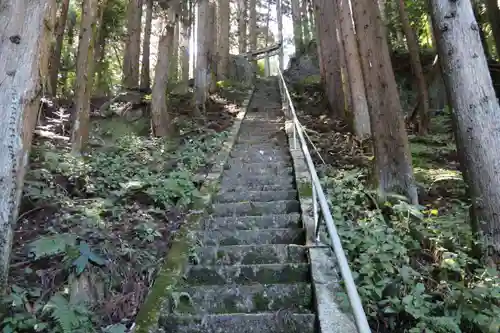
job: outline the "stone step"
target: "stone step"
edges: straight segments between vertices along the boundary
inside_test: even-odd
[[[235,148],[230,152],[230,157],[243,157],[252,156],[257,158],[264,157],[271,157],[277,159],[279,158],[284,159],[291,159],[290,154],[283,149],[279,147],[275,149],[269,149],[265,150],[257,148],[241,149],[243,148]]]
[[[300,213],[293,213],[289,214],[276,214],[261,216],[243,216],[221,217],[214,217],[208,218],[202,221],[203,228],[207,230],[244,230],[267,229],[290,228],[299,228],[302,226]]]
[[[296,228],[286,228],[284,229],[272,229],[250,230],[214,230],[192,231],[190,233],[197,245],[204,246],[218,246],[241,245],[264,244],[305,244],[305,233],[304,229]]]
[[[233,186],[235,185],[225,187],[225,188],[220,189],[224,192],[227,192],[242,193],[250,191],[285,191],[294,190],[296,186],[292,185],[257,185],[246,185],[240,184],[240,185]]]
[[[187,268],[185,274],[185,282],[191,285],[213,285],[236,284],[252,284],[256,283],[265,284],[282,284],[304,282],[310,282],[310,266],[306,263],[290,263],[286,264],[270,264],[248,265],[222,265],[212,266],[190,265]]]
[[[273,177],[293,177],[293,168],[289,167],[285,167],[282,169],[272,168],[271,165],[267,168],[255,169],[245,169],[245,165],[242,165],[240,169],[234,166],[223,173],[222,178],[227,177],[233,177],[241,175],[241,176],[256,177],[260,176]]]
[[[252,201],[265,202],[281,200],[297,200],[297,192],[293,190],[286,191],[284,190],[282,191],[257,191],[235,192],[222,192],[215,197],[215,202],[237,202]]]
[[[273,284],[267,285],[263,284],[243,285],[205,286],[186,287],[176,291],[171,294],[171,299],[165,305],[166,309],[175,314],[188,314],[192,315],[211,314],[238,313],[253,313],[286,310],[296,313],[311,313],[312,303],[312,294],[311,285],[304,283],[298,284]]]
[[[161,331],[156,332],[181,333],[280,333],[314,333],[316,316],[312,314],[296,314],[285,311],[280,311],[273,313],[245,314],[234,314],[214,315],[192,316],[161,315],[159,324]]]
[[[302,263],[307,263],[307,257],[306,248],[302,246],[291,245],[287,244],[270,244],[268,245],[247,245],[225,246],[211,246],[199,247],[195,249],[193,254],[190,259],[192,264],[205,265],[241,265],[264,264]]]
[[[226,172],[234,170],[240,171],[247,171],[250,173],[254,173],[261,172],[265,173],[270,172],[277,174],[281,172],[289,172],[293,171],[292,165],[291,161],[273,163],[269,163],[264,164],[260,163],[243,163],[236,159],[229,159],[224,168]]]
[[[221,186],[222,189],[230,189],[234,187],[240,187],[245,186],[248,192],[255,188],[260,188],[263,186],[278,186],[284,191],[293,190],[295,186],[293,177],[289,176],[290,177],[266,176],[244,176],[240,174],[231,177],[226,177],[222,179]]]
[[[277,164],[275,163],[284,164],[288,164],[288,166],[292,166],[292,161],[291,157],[287,156],[266,156],[254,154],[250,155],[240,156],[234,157],[236,156],[231,156],[231,161],[235,161],[237,163],[260,163],[264,165],[265,164]]]
[[[250,216],[268,215],[275,214],[282,214],[295,213],[300,211],[300,203],[296,200],[279,200],[281,201],[263,202],[249,202],[227,203],[218,203],[212,205],[212,215],[217,216],[241,216],[245,215]]]

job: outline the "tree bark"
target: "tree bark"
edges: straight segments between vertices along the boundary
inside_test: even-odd
[[[197,25],[197,51],[194,84],[195,112],[196,112],[195,116],[200,116],[205,114],[205,110],[208,92],[209,60],[209,50],[207,41],[209,32],[207,31],[209,24],[209,0],[198,0]]]
[[[82,3],[82,9],[79,39],[77,61],[75,88],[74,87],[75,97],[75,120],[72,129],[72,135],[71,139],[72,149],[72,153],[76,154],[80,154],[82,150],[85,146],[88,140],[89,132],[89,122],[90,104],[89,97],[90,93],[88,90],[91,85],[88,81],[92,82],[92,76],[91,72],[93,57],[93,47],[92,38],[96,23],[95,21],[98,3],[97,0],[84,0]]]
[[[278,41],[282,46],[279,50],[278,60],[279,64],[279,68],[282,72],[284,69],[284,62],[283,41],[283,32],[282,11],[282,1],[280,0],[276,0],[277,26],[278,24]]]
[[[354,133],[358,138],[363,139],[370,137],[371,133],[369,116],[363,76],[357,42],[353,24],[350,2],[349,0],[338,0],[339,14],[339,24],[340,22],[342,40],[344,48],[347,71],[347,78],[349,81],[353,118],[353,125]]]
[[[167,21],[158,45],[158,58],[155,69],[155,75],[152,90],[152,107],[151,111],[152,115],[152,125],[153,135],[159,137],[171,137],[173,134],[173,126],[167,105],[167,92],[169,69],[169,58],[171,55],[170,49],[172,45],[174,37],[175,23],[175,16],[171,10],[167,10]]]
[[[150,48],[151,38],[152,24],[153,4],[153,0],[145,0],[146,2],[145,21],[143,41],[142,54],[141,76],[140,83],[140,88],[144,90],[149,90],[151,86],[150,69]]]
[[[387,38],[379,10],[378,5],[371,0],[352,0],[353,12],[359,47],[370,118],[375,158],[375,179],[381,199],[385,199],[390,192],[405,195],[413,205],[418,203],[417,191],[414,180],[407,134],[405,128],[399,95],[392,67]]]
[[[182,88],[182,92],[186,93],[188,88],[190,62],[189,64],[189,51],[190,29],[191,20],[190,17],[190,12],[185,7],[183,13],[179,21],[180,27],[179,44],[180,60],[180,64],[179,68],[180,72],[179,78],[180,78]]]
[[[320,29],[319,38],[320,48],[322,60],[322,65],[325,75],[325,88],[332,114],[336,117],[343,118],[345,114],[344,113],[345,100],[341,76],[340,51],[338,44],[337,34],[338,20],[336,9],[334,3],[329,0],[316,0],[315,3],[318,16],[316,20],[319,31]]]
[[[141,27],[142,5],[142,0],[130,0],[127,9],[127,35],[125,41],[125,46],[123,62],[123,86],[127,89],[133,89],[138,87],[139,83],[139,70],[140,48]]]
[[[481,49],[481,41],[471,5],[469,1],[452,2],[443,0],[433,0],[431,7],[441,66],[443,71],[445,84],[453,111],[453,115],[456,126],[456,136],[458,148],[463,154],[463,163],[464,178],[468,184],[472,207],[472,220],[476,227],[482,232],[484,244],[487,248],[494,249],[497,255],[500,251],[500,168],[499,164],[500,140],[500,107],[496,97],[488,67],[487,60]]]
[[[415,32],[411,26],[410,21],[405,6],[404,0],[398,0],[399,4],[399,13],[402,24],[403,30],[406,36],[406,40],[409,52],[410,59],[417,86],[418,91],[419,113],[419,121],[418,132],[420,135],[424,135],[428,133],[429,121],[429,101],[428,90],[420,58],[420,52],[418,43]]]
[[[301,11],[300,6],[299,0],[290,0],[291,2],[292,17],[293,29],[294,44],[295,48],[295,53],[298,54],[303,51],[304,47],[304,41],[302,33]]]
[[[482,5],[482,0],[471,0],[472,2],[472,6],[475,18],[479,28],[479,32],[483,48],[487,58],[490,58],[489,49],[486,35],[484,29],[484,21],[480,6]]]
[[[0,82],[0,114],[3,120],[0,124],[0,181],[2,190],[0,192],[0,293],[5,290],[8,274],[13,235],[13,228],[17,220],[26,169],[30,151],[33,131],[35,127],[40,103],[40,99],[48,82],[43,82],[44,78],[48,78],[48,67],[50,42],[55,16],[56,3],[52,0],[25,1],[11,1],[3,1],[0,8],[0,72],[3,76]]]
[[[247,0],[238,0],[237,7],[238,13],[238,39],[239,53],[245,53],[247,50],[247,16],[248,18],[247,11],[248,13],[247,6]]]
[[[301,18],[303,33],[303,41],[304,45],[307,45],[311,37],[310,34],[310,26],[308,16],[308,11],[307,7],[308,3],[308,0],[300,0],[302,1],[301,6]]]
[[[57,20],[55,28],[55,33],[56,39],[54,48],[50,59],[49,66],[49,73],[50,77],[49,86],[51,96],[56,96],[57,92],[57,88],[59,68],[61,60],[62,49],[63,47],[64,35],[68,13],[69,7],[69,0],[62,0],[61,7],[58,19]]]
[[[217,33],[217,12],[215,0],[209,0],[209,18],[207,31],[208,31],[208,41],[209,70],[209,83],[208,85],[209,93],[215,93],[217,89],[217,73],[218,69],[217,66],[218,62],[217,53],[218,46]]]
[[[218,61],[217,72],[218,80],[225,80],[228,78],[229,62],[229,48],[230,26],[230,0],[219,0],[218,7],[218,16],[217,14],[218,22],[218,39],[218,55],[217,57]]]
[[[177,81],[178,79],[179,52],[179,36],[180,32],[179,30],[180,26],[177,22],[174,26],[174,31],[173,35],[172,44],[169,48],[170,55],[169,58],[169,81],[173,83]]]

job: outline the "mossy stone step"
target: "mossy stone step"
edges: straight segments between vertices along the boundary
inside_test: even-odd
[[[266,285],[262,284],[242,285],[206,286],[186,287],[171,293],[169,301],[165,305],[164,309],[168,312],[176,314],[189,314],[193,315],[204,314],[247,313],[253,313],[275,311],[285,309],[297,313],[310,313],[312,308],[312,292],[310,284],[301,283],[299,284],[274,284]]]
[[[293,178],[293,167],[285,167],[281,169],[275,168],[269,166],[268,168],[252,169],[245,168],[245,165],[241,165],[241,168],[238,166],[229,167],[222,175],[222,179],[229,177],[233,178],[236,177],[247,177],[245,178],[254,177],[271,177],[278,178],[276,177],[285,178]]]
[[[281,201],[261,202],[249,202],[227,203],[217,203],[212,205],[212,216],[241,216],[245,215],[250,216],[254,216],[276,214],[282,214],[295,213],[300,211],[300,203],[296,200],[279,200]]]
[[[243,184],[238,185],[234,185],[226,184],[226,186],[221,190],[224,192],[231,192],[244,193],[250,191],[286,191],[295,190],[295,184],[282,185],[241,185]]]
[[[259,229],[298,228],[302,226],[301,221],[301,217],[299,213],[291,213],[289,214],[276,214],[260,216],[243,216],[221,217],[213,217],[207,218],[202,221],[202,227],[207,230],[252,230]]]
[[[191,231],[190,233],[194,242],[195,242],[201,246],[220,246],[241,245],[264,244],[303,244],[305,241],[305,230],[296,228],[288,228],[284,229],[272,229],[250,230],[217,230]]]
[[[273,164],[251,163],[245,163],[241,162],[237,159],[229,159],[224,167],[225,171],[238,170],[246,170],[253,173],[261,171],[266,172],[270,170],[274,173],[278,173],[282,170],[292,168],[292,162],[278,162]]]
[[[223,246],[208,246],[196,248],[190,260],[192,264],[207,265],[241,265],[264,264],[302,263],[307,263],[307,255],[305,247],[286,244],[269,244],[267,245],[245,245]]]
[[[287,176],[283,177],[273,176],[243,176],[237,175],[233,177],[226,177],[222,179],[221,186],[223,188],[225,188],[234,186],[239,187],[243,186],[247,186],[248,190],[252,190],[254,188],[259,188],[263,186],[280,186],[285,190],[294,189],[294,181],[292,177]]]
[[[255,283],[266,284],[293,283],[302,282],[309,282],[310,278],[310,269],[309,264],[303,263],[290,263],[286,264],[272,264],[250,265],[220,265],[212,266],[190,265],[186,268],[185,277],[187,283],[193,285],[213,285],[236,284],[251,284]]]
[[[284,191],[256,191],[234,192],[223,192],[216,196],[215,201],[220,203],[225,202],[234,202],[253,201],[264,202],[280,200],[297,200],[297,191],[293,190],[287,190],[289,191],[282,190]]]
[[[182,316],[167,314],[163,314],[160,318],[159,325],[163,332],[174,333],[276,333],[313,333],[314,331],[316,316],[312,314],[295,314],[285,310],[272,313],[246,314],[203,315],[193,316]]]

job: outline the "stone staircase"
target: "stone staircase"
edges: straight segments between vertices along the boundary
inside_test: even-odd
[[[185,283],[174,291],[160,317],[159,326],[164,332],[181,333],[317,333],[309,264],[305,247],[305,232],[301,224],[300,206],[294,181],[291,158],[284,130],[284,117],[281,111],[280,96],[276,80],[259,80],[245,118],[223,174],[220,191],[213,204],[209,215],[202,224],[202,229],[190,232],[196,245],[190,256],[190,265],[185,274]]]

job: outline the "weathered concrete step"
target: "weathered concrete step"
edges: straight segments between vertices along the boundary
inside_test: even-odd
[[[242,333],[314,333],[316,316],[312,314],[296,314],[285,311],[279,311],[275,313],[243,314],[234,314],[214,315],[192,316],[160,315],[160,326],[163,330],[160,332],[185,333],[229,333],[233,332]]]
[[[294,181],[293,177],[289,176],[277,177],[279,176],[243,176],[239,174],[232,177],[228,176],[223,178],[220,186],[223,189],[227,188],[240,187],[245,186],[248,190],[252,190],[252,189],[270,185],[279,186],[282,190],[286,191],[290,190],[294,188]]]
[[[222,176],[222,180],[225,177],[232,177],[240,175],[244,176],[253,177],[265,176],[270,177],[293,177],[293,167],[285,167],[281,169],[271,167],[274,165],[270,164],[269,163],[269,167],[265,168],[255,169],[251,168],[247,168],[245,165],[241,165],[241,168],[234,166],[231,167],[225,171]]]
[[[242,162],[238,159],[233,158],[228,160],[224,167],[226,171],[233,169],[240,170],[244,169],[253,172],[260,170],[264,171],[271,170],[274,172],[288,168],[292,168],[292,161],[285,161],[269,163],[249,162]]]
[[[287,244],[270,244],[268,245],[247,245],[225,246],[208,246],[196,248],[190,259],[192,264],[207,265],[237,265],[268,264],[299,263],[307,263],[306,248],[302,246],[291,245]]]
[[[228,230],[245,230],[289,228],[298,228],[302,226],[300,219],[301,219],[300,213],[293,213],[289,214],[278,214],[259,216],[243,216],[221,217],[216,217],[208,218],[202,222],[204,230],[219,230],[223,229]]]
[[[283,191],[294,190],[296,186],[292,185],[286,185],[280,184],[282,185],[240,185],[234,186],[234,185],[221,189],[225,192],[230,192],[239,193],[251,191]]]
[[[265,137],[265,141],[263,139],[261,136],[253,137],[238,137],[238,138],[235,143],[238,144],[247,144],[251,145],[256,144],[260,144],[263,142],[268,142],[271,141],[275,142],[281,146],[285,147],[285,143],[287,142],[286,132],[281,132],[279,133],[274,133],[276,134],[270,137],[266,138]]]
[[[241,245],[264,244],[305,244],[305,233],[304,229],[294,228],[286,228],[284,229],[272,229],[250,230],[214,230],[194,231],[190,232],[194,240],[201,246],[218,246]]]
[[[287,155],[272,155],[250,154],[242,155],[230,156],[231,160],[228,162],[233,163],[233,162],[238,163],[251,163],[272,164],[276,163],[283,164],[287,164],[290,166],[292,162],[291,156]]]
[[[266,284],[294,283],[301,282],[310,282],[310,266],[306,263],[289,263],[287,264],[272,264],[250,265],[223,265],[211,266],[189,265],[185,274],[186,283],[193,285],[213,285],[236,284],[251,284],[255,283]]]
[[[247,157],[251,156],[255,158],[259,158],[264,157],[268,158],[270,157],[276,159],[280,158],[286,160],[291,158],[290,153],[279,147],[276,147],[276,149],[269,149],[265,150],[256,148],[244,149],[239,149],[235,147],[230,153],[230,157]]]
[[[235,202],[252,201],[265,202],[281,200],[297,200],[297,191],[291,190],[287,191],[283,190],[284,191],[256,191],[234,192],[222,192],[217,195],[214,202]]]
[[[212,204],[212,215],[217,216],[241,216],[245,215],[250,216],[254,216],[276,214],[283,214],[299,212],[300,210],[300,203],[296,200],[279,200],[281,201],[263,202],[250,202],[228,203]]]
[[[243,313],[253,313],[273,311],[277,311],[283,309],[297,313],[311,313],[312,303],[312,292],[310,284],[304,283],[298,284],[273,284],[265,285],[261,284],[245,285],[203,286],[188,287],[177,290],[171,294],[170,302],[167,302],[166,309],[175,314],[189,314],[193,315],[206,314]]]
[[[287,162],[271,164],[251,163],[242,163],[235,159],[230,159],[224,167],[225,171],[227,172],[235,170],[238,172],[244,171],[250,173],[257,173],[261,172],[266,174],[269,173],[278,174],[282,172],[286,172],[288,173],[293,172],[293,170],[291,162]]]

